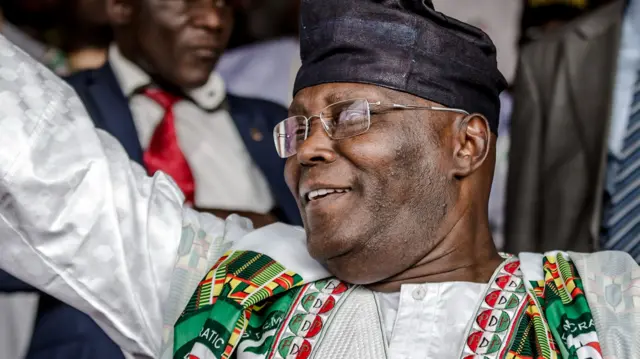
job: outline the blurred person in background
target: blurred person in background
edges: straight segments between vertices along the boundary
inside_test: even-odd
[[[108,47],[112,40],[112,33],[106,13],[106,0],[65,0],[65,10],[59,26],[61,47],[66,54],[68,66],[71,73],[85,70],[98,68],[105,63]]]
[[[234,30],[238,34],[236,38],[244,38],[243,44],[228,51],[221,57],[217,70],[223,78],[230,92],[238,95],[265,99],[288,107],[292,99],[292,91],[296,73],[301,66],[298,27],[299,0],[249,0],[241,11],[244,22]]]
[[[629,252],[638,262],[640,255],[640,114],[639,76],[640,64],[640,1],[619,1],[610,3],[532,42],[522,52],[515,88],[515,105],[512,123],[508,187],[506,231],[506,251],[542,251],[552,248],[579,251],[607,250],[614,249]]]
[[[294,201],[287,189],[282,176],[284,161],[271,151],[270,135],[272,127],[287,113],[285,108],[270,102],[228,95],[224,82],[214,69],[227,44],[233,23],[233,2],[222,0],[187,0],[159,1],[107,0],[107,13],[114,35],[114,43],[109,47],[107,63],[100,68],[75,74],[68,79],[87,107],[96,125],[111,133],[119,140],[133,160],[145,166],[151,175],[159,169],[171,175],[184,192],[190,205],[223,217],[239,211],[253,220],[258,227],[278,220],[295,224],[301,223]]]
[[[542,37],[550,31],[558,28],[581,15],[594,6],[594,0],[524,0],[524,4],[520,24],[520,28],[519,45],[522,47],[530,42]]]
[[[500,126],[498,133],[497,148],[496,167],[489,205],[489,222],[491,226],[494,240],[498,248],[504,248],[505,242],[506,201],[507,183],[509,164],[509,152],[511,144],[511,119],[513,108],[513,83],[500,96],[501,103]],[[573,0],[524,0],[522,10],[520,22],[520,32],[517,46],[521,49],[532,41],[550,32],[593,8],[598,6],[601,1]]]

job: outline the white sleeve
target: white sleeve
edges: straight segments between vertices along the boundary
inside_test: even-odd
[[[640,266],[628,253],[616,251],[606,251],[591,253],[581,253],[569,252],[571,257],[582,280],[583,289],[592,314],[602,352],[604,358],[619,358],[640,359]]]
[[[140,358],[160,357],[163,341],[198,281],[224,249],[222,241],[229,229],[225,222],[212,216],[202,215],[182,207],[183,197],[171,179],[160,173],[149,179],[141,167],[131,164],[124,150],[114,138],[95,128],[73,90],[60,79],[0,36],[0,199],[0,267],[20,279],[89,314],[124,350]]]

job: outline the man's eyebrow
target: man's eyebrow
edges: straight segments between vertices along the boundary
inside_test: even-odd
[[[333,103],[339,102],[353,98],[352,95],[354,91],[350,90],[345,91],[337,92],[332,92],[326,95],[325,98],[327,105],[329,105]]]
[[[295,102],[292,102],[289,108],[289,115],[292,116],[302,115],[306,115],[306,112],[304,106],[299,103],[300,102]]]
[[[362,92],[355,89],[348,89],[329,93],[324,96],[324,105],[327,106],[337,102],[354,99],[368,98]],[[307,115],[307,109],[299,102],[293,101],[289,108],[289,114],[293,116],[294,115]]]

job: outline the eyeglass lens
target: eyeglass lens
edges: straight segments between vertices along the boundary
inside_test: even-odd
[[[319,116],[325,131],[332,139],[342,139],[359,135],[366,132],[369,128],[370,124],[370,119],[369,102],[365,99],[356,99],[335,103],[322,110]],[[277,125],[274,130],[274,139],[277,151],[281,158],[286,158],[295,155],[300,144],[306,139],[309,134],[309,127],[311,127],[311,120],[307,121],[307,118],[303,116],[295,116],[286,119]]]

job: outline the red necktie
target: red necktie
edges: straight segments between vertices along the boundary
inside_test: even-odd
[[[181,98],[159,89],[145,89],[142,93],[162,106],[165,112],[161,122],[156,128],[146,151],[145,151],[143,159],[149,174],[152,175],[157,171],[162,171],[171,176],[183,192],[186,198],[186,203],[193,204],[194,200],[195,186],[194,178],[186,158],[181,150],[179,146],[175,125],[175,119],[173,107]]]

